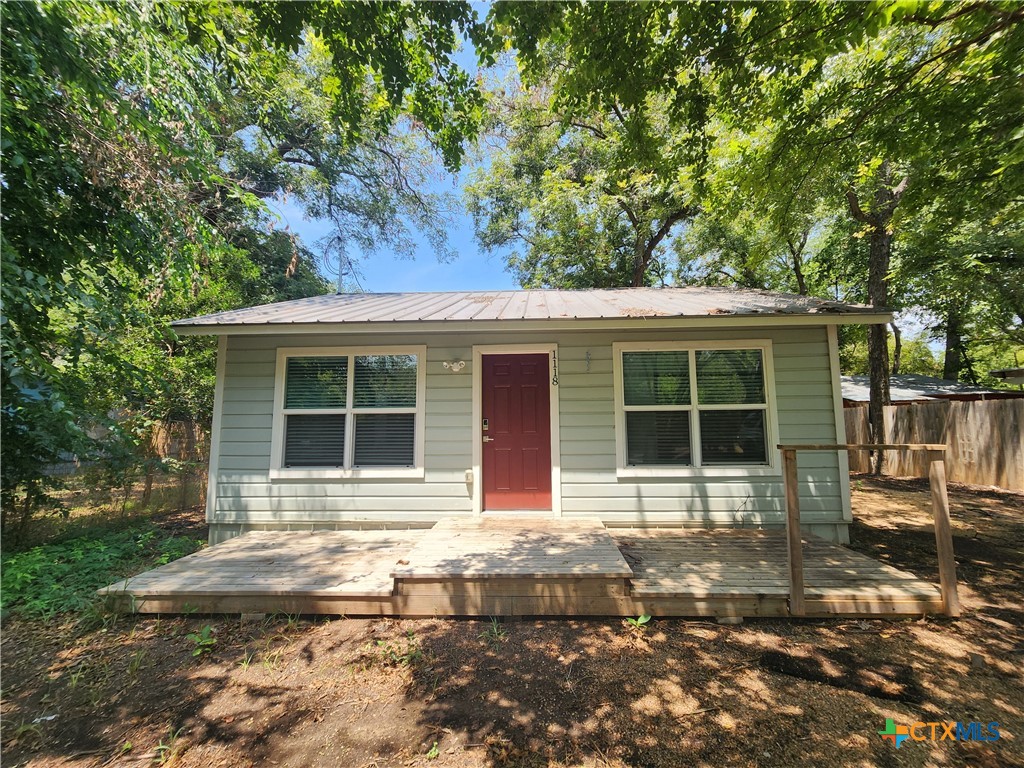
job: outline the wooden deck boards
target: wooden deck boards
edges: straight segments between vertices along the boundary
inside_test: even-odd
[[[256,532],[248,533],[108,587],[102,591],[111,593],[128,592],[139,598],[152,594],[164,595],[213,596],[236,593],[279,595],[295,594],[358,597],[390,597],[395,589],[389,569],[424,532],[419,530],[391,531],[296,532]]]
[[[478,520],[456,518],[440,521],[420,538],[405,558],[392,569],[391,576],[405,580],[449,578],[502,578],[506,577],[543,578],[566,577],[629,578],[633,573],[602,523],[596,519],[551,520],[545,519],[525,522],[521,519],[484,517]]]
[[[555,615],[786,616],[789,591],[785,536],[781,533],[752,530],[607,529],[597,520],[484,519],[447,519],[426,530],[249,533],[103,589],[127,609],[142,612],[272,612],[420,616],[445,615]],[[811,536],[804,540],[807,615],[913,615],[942,610],[938,586],[853,551]]]

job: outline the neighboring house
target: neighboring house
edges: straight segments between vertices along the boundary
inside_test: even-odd
[[[1001,379],[1007,383],[1024,387],[1024,368],[1020,367],[990,371],[991,376]]]
[[[547,290],[404,294],[343,294],[293,301],[178,321],[173,326],[181,334],[217,334],[220,338],[207,514],[214,543],[248,530],[428,526],[443,517],[489,514],[600,518],[607,526],[782,526],[784,499],[778,443],[844,442],[836,325],[885,323],[889,312],[800,296],[708,288],[644,289],[576,291]],[[807,530],[835,541],[847,542],[850,506],[845,453],[815,452],[799,456],[802,521]]]
[[[1023,393],[1005,390],[992,390],[959,382],[921,375],[911,374],[900,374],[890,376],[890,401],[895,404],[941,400],[967,401],[1021,398]],[[870,400],[870,377],[866,375],[850,375],[841,377],[843,402],[846,407],[854,407],[867,404]]]

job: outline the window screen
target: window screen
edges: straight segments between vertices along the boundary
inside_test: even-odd
[[[696,466],[768,464],[767,400],[762,349],[702,349],[695,350],[622,351],[620,372],[625,435],[625,462],[627,466]]]
[[[342,408],[346,407],[348,362],[348,357],[295,357],[287,360],[285,407],[289,409],[310,408]]]
[[[345,424],[346,417],[342,415],[317,415],[291,414],[286,416],[286,428],[284,458],[284,466],[297,468],[320,467],[343,467],[344,461]]]
[[[355,417],[356,423],[354,457],[354,466],[359,467],[414,466],[415,414],[386,414],[358,413]]]
[[[289,357],[285,369],[283,466],[287,468],[308,468],[413,467],[415,462],[418,398],[418,355],[344,355]]]

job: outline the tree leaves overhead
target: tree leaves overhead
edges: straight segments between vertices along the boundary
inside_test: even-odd
[[[180,416],[208,420],[213,367],[207,340],[176,341],[166,328],[166,320],[190,314],[325,292],[327,285],[314,269],[311,250],[289,233],[277,231],[266,200],[298,200],[310,215],[326,217],[334,228],[323,249],[354,242],[364,250],[408,251],[413,232],[422,232],[443,256],[447,199],[424,192],[437,151],[448,168],[457,168],[464,142],[475,134],[482,99],[476,84],[452,59],[463,37],[478,34],[473,12],[467,3],[312,3],[296,4],[100,2],[79,1],[14,3],[3,11],[3,283],[3,502],[34,506],[44,497],[46,465],[69,453],[89,454],[87,428],[105,422],[130,441],[141,439],[146,419]]]
[[[402,114],[409,114],[418,122],[441,152],[448,167],[454,170],[460,166],[465,138],[474,136],[482,115],[483,99],[475,81],[453,60],[464,39],[480,39],[483,30],[471,6],[465,2],[315,2],[255,3],[251,5],[257,37],[298,53],[306,43],[310,29],[324,45],[331,58],[331,76],[324,81],[329,95],[334,99],[334,114],[349,142],[356,143],[367,138],[367,129],[385,133]]]

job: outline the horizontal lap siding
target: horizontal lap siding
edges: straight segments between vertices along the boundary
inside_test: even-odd
[[[319,336],[233,337],[229,339],[223,402],[216,506],[212,522],[230,524],[384,521],[389,520],[423,524],[443,516],[472,514],[472,488],[465,477],[472,464],[471,368],[473,344],[558,343],[562,500],[563,515],[597,516],[610,524],[779,524],[784,516],[781,477],[654,479],[616,478],[611,344],[616,341],[649,341],[771,338],[773,345],[780,442],[831,442],[836,440],[826,332],[823,327],[779,330],[631,333],[583,332],[549,334],[417,335],[366,337]],[[398,345],[427,345],[425,475],[424,479],[282,482],[269,480],[276,347]],[[829,453],[809,453],[798,456],[804,522],[817,525],[843,523],[838,460]],[[456,358],[468,363],[462,373],[452,374],[441,363]]]
[[[782,524],[784,516],[784,494],[781,476],[717,478],[617,478],[616,473],[612,348],[612,341],[704,341],[716,339],[768,338],[772,343],[780,442],[825,443],[837,441],[826,329],[805,328],[788,330],[732,331],[716,333],[655,333],[636,338],[620,334],[559,339],[562,494],[563,515],[598,516],[608,524],[704,525]],[[840,474],[837,457],[828,453],[806,453],[798,457],[803,522],[826,534],[829,525],[844,524]],[[585,358],[590,353],[589,373]]]
[[[425,418],[425,477],[421,479],[365,479],[345,481],[269,481],[276,355],[278,347],[395,345],[424,343],[423,339],[291,337],[236,337],[229,339],[223,402],[216,506],[212,522],[220,524],[282,524],[389,520],[425,524],[444,516],[472,513],[471,489],[464,476],[471,463],[470,375],[453,375],[442,367],[442,362],[464,354],[432,339],[427,352],[427,392]]]

